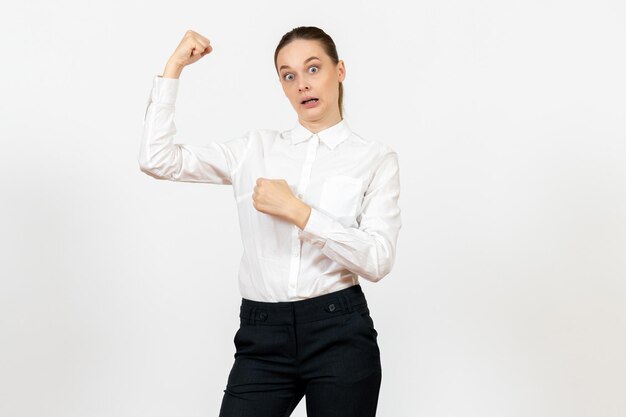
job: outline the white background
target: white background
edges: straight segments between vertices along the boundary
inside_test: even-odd
[[[177,104],[177,142],[200,143],[233,139],[251,128],[290,129],[297,117],[281,89],[273,65],[273,52],[282,34],[299,25],[316,25],[331,34],[346,65],[345,117],[356,133],[394,146],[400,156],[402,225],[395,269],[378,284],[361,279],[378,333],[384,371],[377,416],[618,417],[626,416],[626,98],[626,8],[621,1],[534,1],[234,2],[149,1],[102,2],[32,1],[4,5],[0,22],[0,138],[0,417],[217,416],[233,357],[239,305],[237,270],[242,248],[232,191],[226,186],[159,181],[140,172],[136,158],[152,76],[159,74],[187,28],[210,38],[214,52],[183,71]],[[305,398],[292,415],[305,416]]]

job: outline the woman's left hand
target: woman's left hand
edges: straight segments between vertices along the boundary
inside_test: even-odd
[[[256,182],[253,193],[252,198],[255,209],[264,213],[277,216],[297,225],[303,227],[308,219],[310,207],[293,194],[287,182],[283,179],[270,179],[259,177]]]

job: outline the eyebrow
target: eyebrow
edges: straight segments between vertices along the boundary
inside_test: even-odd
[[[316,59],[320,60],[319,58],[315,56],[312,56],[308,58],[304,61],[304,65],[305,64],[310,61],[314,59]],[[282,65],[279,69],[280,72],[283,68],[290,68],[290,67],[286,65]]]

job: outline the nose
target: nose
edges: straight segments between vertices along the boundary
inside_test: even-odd
[[[299,86],[299,91],[301,92],[305,90],[309,90],[310,87],[305,83],[301,82],[301,84]]]

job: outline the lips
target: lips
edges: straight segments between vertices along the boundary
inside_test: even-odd
[[[301,102],[301,104],[305,104],[306,102],[313,101],[317,101],[320,99],[313,97],[308,97],[304,99]]]

